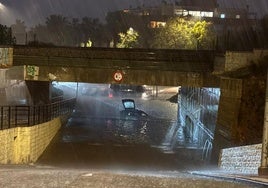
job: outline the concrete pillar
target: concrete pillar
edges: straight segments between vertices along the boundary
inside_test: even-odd
[[[227,78],[222,78],[221,81],[220,88],[221,92],[219,104],[217,120],[214,137],[212,155],[212,163],[218,163],[219,155],[221,149],[236,146],[236,132],[238,125],[238,117],[241,103],[242,91],[242,83],[243,83],[241,79]]]
[[[33,105],[37,105],[48,104],[51,102],[51,86],[52,88],[51,82],[47,81],[26,81],[26,84],[32,99],[33,103]]]
[[[264,117],[263,134],[262,146],[261,161],[261,165],[258,170],[258,174],[261,175],[268,175],[268,73],[267,71],[266,88],[266,93],[265,108]]]

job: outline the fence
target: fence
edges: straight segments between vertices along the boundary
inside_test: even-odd
[[[16,127],[25,126],[30,126],[43,123],[51,120],[55,118],[56,117],[72,112],[73,109],[75,104],[75,98],[65,100],[45,105],[31,106],[1,106],[0,109],[0,130]]]

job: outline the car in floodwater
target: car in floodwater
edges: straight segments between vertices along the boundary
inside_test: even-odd
[[[119,122],[117,126],[117,132],[119,136],[123,138],[127,141],[130,142],[137,142],[142,143],[146,142],[147,137],[149,116],[146,112],[142,111],[143,110],[136,109],[135,102],[133,99],[122,99],[122,101],[124,109],[120,111],[120,115]]]

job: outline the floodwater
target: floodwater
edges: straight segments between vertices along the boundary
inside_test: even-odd
[[[68,121],[62,128],[47,150],[43,155],[38,162],[45,165],[80,167],[84,167],[105,168],[105,169],[126,167],[132,169],[136,168],[151,169],[172,169],[185,168],[187,163],[180,161],[178,154],[174,152],[168,153],[163,151],[163,147],[167,145],[167,137],[170,137],[170,131],[176,122],[177,104],[172,104],[165,99],[153,100],[144,99],[138,95],[128,96],[135,100],[136,110],[134,114],[133,111],[124,111],[122,100],[125,96],[118,96],[111,97],[102,87],[97,92],[92,89],[90,93],[84,92],[80,95],[75,109]],[[166,97],[176,94],[169,92]],[[157,105],[159,110],[155,109]],[[136,112],[139,112],[137,116]]]
[[[143,110],[149,115],[145,119],[121,118],[120,113],[123,109],[121,100],[121,96],[112,97],[104,95],[98,98],[94,95],[79,95],[78,101],[75,109],[67,123],[64,125],[51,144],[40,158],[35,165],[38,168],[23,170],[24,175],[30,174],[31,177],[35,176],[35,182],[39,181],[41,187],[77,187],[236,187],[254,187],[254,185],[197,176],[187,173],[192,170],[204,168],[204,163],[201,161],[197,151],[189,150],[181,148],[176,150],[170,150],[175,143],[173,138],[175,129],[178,133],[176,137],[179,145],[184,143],[184,136],[181,127],[177,125],[176,115],[178,106],[167,101],[174,93],[167,93],[162,96],[158,95],[158,99],[148,100],[141,99],[140,97],[132,97],[136,103],[136,108]],[[20,176],[20,171],[17,171],[13,176]],[[45,176],[49,177],[50,181],[45,183]],[[15,173],[11,169],[10,174]]]

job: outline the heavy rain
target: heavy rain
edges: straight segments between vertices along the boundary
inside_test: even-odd
[[[267,176],[258,176],[261,170],[266,171],[265,155],[261,156],[260,146],[262,139],[266,71],[266,50],[268,43],[267,34],[268,30],[267,17],[268,2],[264,0],[108,0],[56,0],[0,0],[0,140],[5,140],[0,148],[0,173],[6,174],[0,178],[0,187],[201,187],[262,187],[268,185]],[[235,154],[243,150],[242,146],[251,147],[251,152]],[[61,121],[58,129],[51,124],[57,120]],[[38,132],[46,126],[50,127],[44,132]],[[235,158],[238,163],[232,163],[231,157]],[[247,68],[240,66],[245,60]],[[229,148],[233,153],[225,154]],[[251,59],[252,56],[264,59]]]

